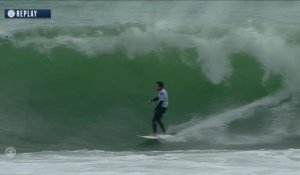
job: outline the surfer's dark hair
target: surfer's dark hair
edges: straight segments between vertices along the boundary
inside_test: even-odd
[[[160,86],[162,88],[164,88],[164,83],[161,81],[157,81],[156,84]]]

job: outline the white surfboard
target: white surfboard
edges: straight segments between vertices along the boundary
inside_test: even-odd
[[[172,135],[163,134],[160,134],[156,135],[150,135],[142,136],[138,135],[138,137],[145,138],[145,139],[160,140],[167,139],[173,137]]]

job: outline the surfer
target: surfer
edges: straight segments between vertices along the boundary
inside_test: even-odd
[[[156,135],[157,131],[157,124],[159,125],[163,133],[165,134],[166,132],[164,125],[161,120],[164,114],[167,110],[168,104],[168,94],[166,90],[164,88],[164,84],[162,81],[158,81],[157,83],[156,81],[156,89],[158,92],[158,93],[157,97],[147,101],[148,104],[158,101],[158,103],[156,107],[155,106],[154,115],[152,121],[153,135]]]

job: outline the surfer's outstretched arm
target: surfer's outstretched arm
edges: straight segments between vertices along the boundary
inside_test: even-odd
[[[151,98],[151,102],[154,102],[158,100],[160,98],[156,97],[152,99]]]
[[[150,104],[153,102],[157,101],[159,98],[157,97],[154,98],[149,100],[148,99],[147,103]]]

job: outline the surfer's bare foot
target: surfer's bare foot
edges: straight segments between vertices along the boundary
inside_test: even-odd
[[[156,133],[152,133],[149,135],[153,136],[157,136],[157,134]]]

